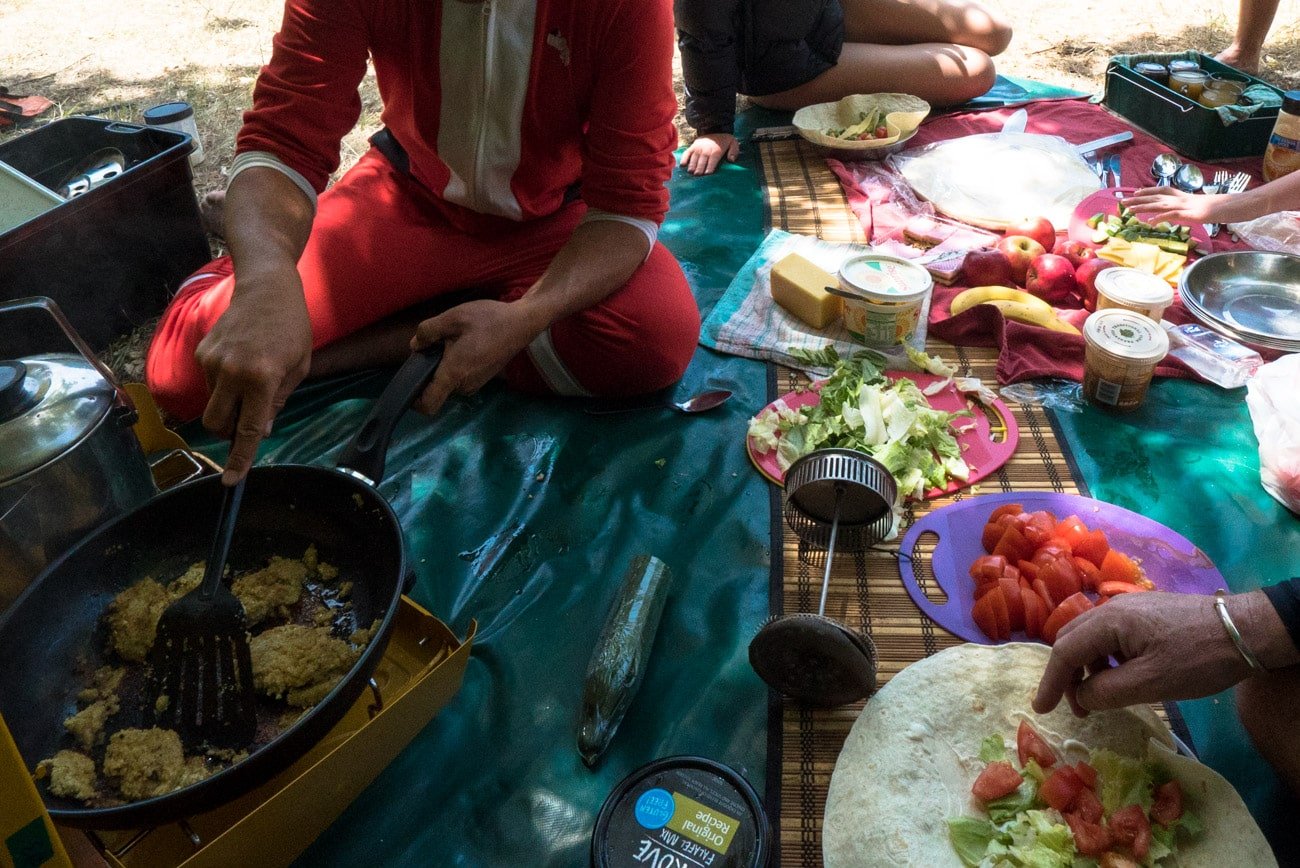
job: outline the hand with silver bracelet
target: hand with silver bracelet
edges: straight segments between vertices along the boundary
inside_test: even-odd
[[[1248,652],[1267,670],[1276,670],[1300,663],[1300,656],[1275,608],[1261,591],[1223,598],[1224,617],[1216,608],[1216,597],[1156,592],[1122,595],[1076,618],[1060,630],[1033,706],[1043,714],[1066,697],[1077,714],[1143,703],[1200,698],[1220,692],[1251,676],[1254,670],[1232,636],[1235,629]]]

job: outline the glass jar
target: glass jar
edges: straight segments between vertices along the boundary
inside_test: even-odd
[[[1239,97],[1244,91],[1248,85],[1248,82],[1227,76],[1218,74],[1210,74],[1210,81],[1206,84],[1207,89],[1217,89],[1230,90],[1235,96]]]
[[[1209,79],[1208,74],[1196,68],[1196,70],[1188,70],[1170,71],[1169,87],[1175,91],[1184,95],[1194,101],[1198,100]]]
[[[1263,176],[1266,181],[1274,180],[1300,168],[1300,91],[1289,91],[1284,94],[1282,106],[1265,152],[1263,166]]]
[[[1084,397],[1099,405],[1121,411],[1135,410],[1144,400],[1157,364],[1164,359],[1169,349],[1169,337],[1157,323],[1140,314],[1120,309],[1107,309],[1093,312],[1084,323],[1085,363],[1083,386]]]
[[[1200,70],[1200,66],[1198,62],[1194,60],[1183,59],[1171,60],[1167,65],[1171,75],[1175,72],[1183,72],[1196,71]]]
[[[1200,104],[1208,108],[1215,108],[1227,105],[1234,105],[1238,102],[1240,93],[1230,87],[1219,87],[1212,81],[1205,88],[1197,99]]]
[[[165,128],[187,134],[191,137],[193,148],[189,156],[190,166],[199,166],[205,158],[202,142],[199,136],[193,109],[187,102],[173,102],[158,105],[145,110],[143,116],[146,126]]]
[[[1134,71],[1140,75],[1163,85],[1167,85],[1169,80],[1169,69],[1163,64],[1155,62],[1141,62],[1134,65]]]

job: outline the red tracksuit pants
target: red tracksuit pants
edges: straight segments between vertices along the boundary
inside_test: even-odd
[[[332,188],[320,196],[311,234],[299,265],[316,350],[406,308],[458,290],[481,289],[503,301],[517,300],[539,278],[586,211],[578,201],[545,218],[511,225],[494,233],[470,234],[451,227],[423,188],[393,168],[386,158],[373,149]],[[556,323],[502,371],[509,385],[523,391],[602,395],[636,394],[664,388],[679,379],[693,355],[700,324],[698,309],[679,265],[663,245],[656,244],[645,262],[624,285],[595,306]],[[234,281],[231,260],[223,256],[189,278],[166,310],[147,354],[146,380],[159,405],[181,420],[201,416],[209,396],[206,380],[194,357],[197,346],[228,307]]]

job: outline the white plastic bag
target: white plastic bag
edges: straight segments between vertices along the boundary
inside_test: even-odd
[[[1247,403],[1259,445],[1262,484],[1268,493],[1292,511],[1300,515],[1300,391],[1296,388],[1300,380],[1300,354],[1290,354],[1260,367],[1253,378],[1247,382]]]
[[[1263,216],[1244,223],[1231,224],[1231,228],[1248,244],[1258,250],[1287,253],[1300,253],[1300,211],[1283,211]]]

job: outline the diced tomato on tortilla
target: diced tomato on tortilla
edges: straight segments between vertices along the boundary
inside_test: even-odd
[[[1097,529],[1091,531],[1074,546],[1074,554],[1088,560],[1100,569],[1107,553],[1110,549],[1109,544],[1103,531]]]
[[[1083,782],[1073,768],[1068,765],[1063,764],[1056,767],[1040,786],[1039,797],[1049,806],[1063,813],[1070,810],[1079,794],[1085,787]]]
[[[1084,820],[1094,823],[1100,823],[1103,815],[1103,807],[1094,790],[1086,786],[1079,791],[1074,802],[1072,813]]]
[[[1109,819],[1109,829],[1115,845],[1127,847],[1138,862],[1145,859],[1149,850],[1151,839],[1150,824],[1141,806],[1133,803],[1112,813]]]
[[[993,554],[1005,556],[1009,561],[1014,562],[1024,559],[1028,559],[1034,554],[1034,546],[1025,537],[1018,528],[1013,525],[1006,528],[994,549]]]
[[[1121,594],[1146,592],[1150,589],[1141,585],[1124,582],[1114,581],[1102,581],[1098,587],[1099,593],[1108,596],[1116,596]]]
[[[1025,626],[1025,615],[1021,590],[1017,577],[1003,576],[999,581],[1000,589],[1007,605],[1009,624],[1009,632],[1013,632],[1023,630]]]
[[[1019,724],[1017,731],[1017,753],[1020,764],[1023,768],[1031,757],[1042,769],[1048,769],[1055,765],[1058,759],[1053,749],[1036,731],[1027,721],[1022,719]]]
[[[1100,566],[1101,582],[1124,582],[1132,584],[1140,584],[1139,580],[1144,577],[1140,567],[1131,557],[1111,548],[1105,556]]]
[[[1183,797],[1179,783],[1174,779],[1156,788],[1155,799],[1150,812],[1152,820],[1166,827],[1181,818],[1183,811]]]
[[[1107,829],[1098,823],[1089,822],[1072,814],[1066,814],[1065,819],[1071,831],[1077,849],[1082,856],[1095,858],[1103,855],[1112,846],[1111,837]]]
[[[1083,613],[1093,608],[1093,603],[1081,592],[1072,595],[1061,602],[1050,614],[1043,627],[1042,638],[1049,644],[1053,644],[1061,628],[1068,623]]]
[[[1080,576],[1082,588],[1086,590],[1097,591],[1101,580],[1099,568],[1088,560],[1078,556],[1072,557],[1072,562]]]
[[[1096,791],[1098,773],[1090,764],[1085,761],[1079,761],[1074,764],[1074,769],[1089,790]]]
[[[973,783],[971,791],[975,797],[986,803],[1006,796],[1016,791],[1023,781],[1021,774],[1007,761],[997,761],[988,764]]]

